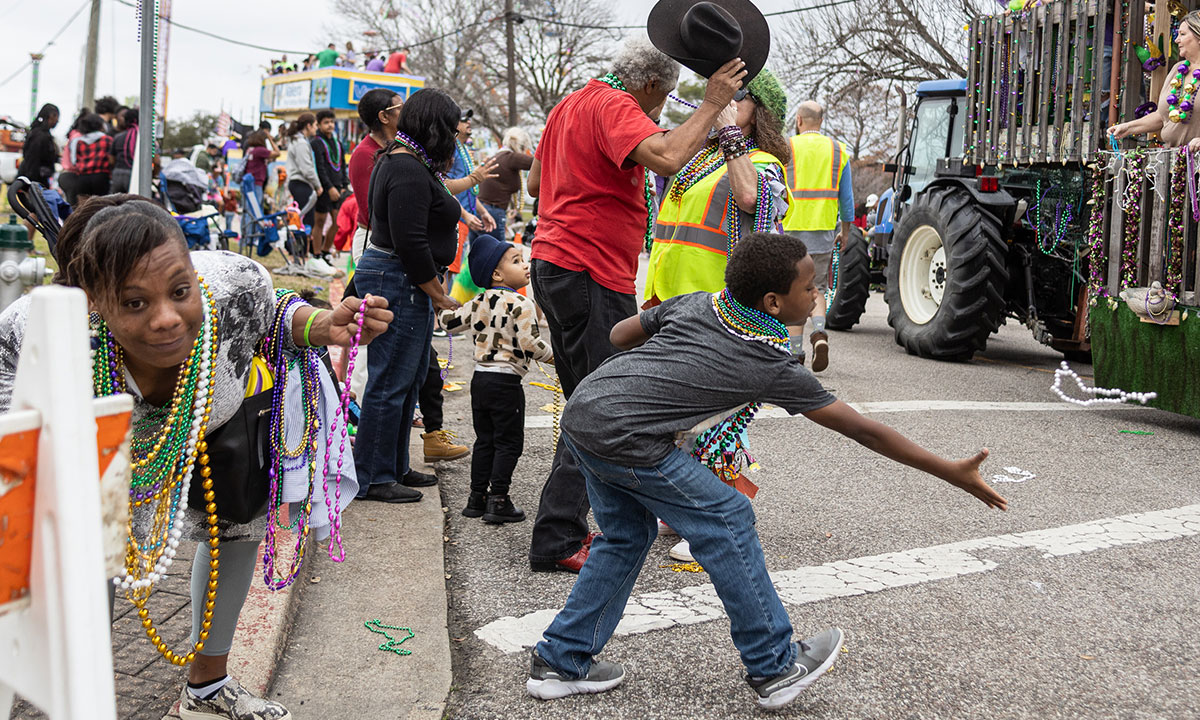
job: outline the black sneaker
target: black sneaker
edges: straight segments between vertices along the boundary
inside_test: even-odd
[[[468,499],[466,507],[462,511],[462,515],[469,518],[478,518],[484,515],[488,504],[486,494],[481,492],[471,492]]]
[[[415,470],[410,470],[400,481],[402,485],[409,487],[424,487],[436,485],[438,481],[436,475],[423,473]]]
[[[783,707],[795,699],[798,695],[831,667],[839,654],[843,640],[843,631],[838,628],[831,628],[811,638],[804,640],[795,662],[789,670],[777,676],[755,680],[747,678],[748,682],[757,694],[759,707],[770,710],[775,710]]]
[[[620,685],[624,678],[624,669],[620,664],[603,661],[593,660],[586,677],[573,680],[564,678],[534,651],[532,655],[530,676],[526,684],[527,691],[532,697],[543,700],[556,699],[576,694],[592,694],[608,691]]]
[[[407,488],[398,483],[389,483],[387,484],[374,484],[369,487],[365,495],[358,499],[370,500],[391,503],[407,503],[420,501],[423,496],[421,492]]]
[[[487,498],[486,512],[482,516],[483,521],[492,524],[498,524],[524,521],[526,517],[524,511],[514,505],[508,495],[492,495]]]

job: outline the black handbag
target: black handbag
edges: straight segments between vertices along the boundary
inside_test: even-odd
[[[206,437],[216,513],[221,520],[242,524],[247,523],[266,514],[271,460],[269,431],[274,390],[270,389],[245,398],[239,409],[229,421]],[[191,481],[188,497],[188,507],[204,512],[206,507],[198,463],[197,470]]]

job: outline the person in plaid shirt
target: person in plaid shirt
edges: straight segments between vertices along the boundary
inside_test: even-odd
[[[72,167],[77,175],[77,205],[83,205],[91,196],[108,194],[113,166],[112,157],[112,137],[104,133],[104,120],[97,114],[93,113],[84,116],[79,122],[79,129],[83,134],[72,139],[68,146],[68,154]]]

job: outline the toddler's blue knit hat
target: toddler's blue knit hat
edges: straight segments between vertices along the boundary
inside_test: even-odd
[[[514,247],[512,243],[499,240],[489,234],[482,234],[471,240],[468,256],[468,263],[472,281],[479,287],[486,289],[492,287],[492,274],[507,251]]]

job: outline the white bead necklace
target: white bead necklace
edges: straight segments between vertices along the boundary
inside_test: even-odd
[[[204,318],[202,329],[200,360],[201,364],[193,403],[192,422],[183,456],[188,459],[181,485],[180,494],[181,501],[174,515],[166,537],[166,547],[155,563],[153,570],[145,578],[135,580],[132,574],[113,578],[113,584],[125,590],[151,587],[166,575],[177,554],[182,535],[182,528],[186,514],[186,503],[194,470],[200,423],[207,403],[207,391],[212,375],[212,331],[211,310],[206,294],[202,293],[204,308]]]
[[[1114,388],[1110,389],[1085,386],[1080,377],[1069,366],[1064,360],[1055,372],[1054,381],[1050,389],[1064,401],[1086,407],[1102,404],[1120,404],[1133,401],[1143,404],[1158,397],[1156,392],[1129,392]],[[1086,400],[1069,396],[1063,392],[1062,387],[1063,376],[1073,378],[1080,392],[1094,397]]]

